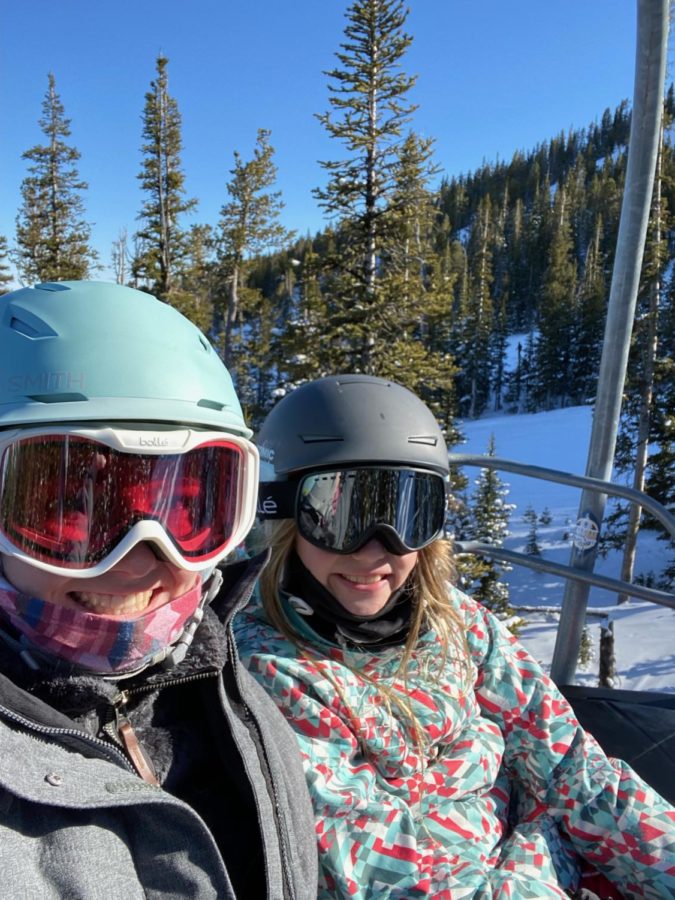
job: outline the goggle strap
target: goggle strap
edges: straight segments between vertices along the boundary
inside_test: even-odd
[[[259,486],[257,515],[261,521],[270,520],[291,519],[295,518],[295,503],[298,487],[297,482],[261,482]]]

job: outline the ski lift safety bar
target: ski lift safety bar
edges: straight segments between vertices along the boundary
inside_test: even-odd
[[[619,497],[637,504],[647,511],[663,525],[675,541],[675,517],[662,505],[647,495],[635,489],[594,478],[494,457],[488,457],[476,454],[448,453],[450,466],[470,466],[505,471],[524,476],[568,485],[606,495]],[[614,592],[623,593],[675,609],[675,594],[601,575],[575,567],[554,562],[517,551],[511,551],[498,546],[472,541],[455,541],[456,552],[484,555],[535,570],[545,572]]]

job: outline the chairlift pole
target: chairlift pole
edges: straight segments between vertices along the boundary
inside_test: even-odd
[[[669,19],[669,0],[637,0],[637,35],[634,92],[625,186],[617,241],[586,471],[587,476],[609,481],[611,477],[630,342],[652,195],[662,112]],[[590,586],[580,582],[568,581],[565,590],[550,674],[559,685],[572,684],[575,676]],[[583,490],[570,560],[571,566],[592,572],[597,554],[597,540],[607,496]]]

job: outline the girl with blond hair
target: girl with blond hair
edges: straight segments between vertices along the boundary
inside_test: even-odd
[[[272,560],[261,577],[261,604],[240,616],[235,633],[242,661],[274,699],[297,734],[314,809],[320,866],[319,896],[335,898],[503,898],[533,900],[574,896],[580,889],[582,871],[590,869],[603,877],[602,897],[675,897],[675,811],[625,763],[609,758],[578,723],[568,703],[536,663],[491,613],[452,586],[451,546],[443,537],[448,477],[448,450],[433,414],[416,395],[396,383],[368,376],[327,377],[301,386],[276,405],[257,437],[263,468],[258,513],[266,520]]]

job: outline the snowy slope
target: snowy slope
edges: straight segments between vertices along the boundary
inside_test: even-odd
[[[450,448],[456,452],[485,453],[490,436],[494,435],[496,456],[581,474],[585,472],[592,413],[590,406],[527,415],[493,416],[459,423],[467,443]],[[675,610],[636,600],[621,606],[616,606],[616,595],[593,588],[588,605],[594,610],[607,610],[614,620],[617,664],[621,688],[675,691]],[[552,515],[551,525],[538,527],[538,539],[544,556],[562,563],[569,563],[570,545],[566,534],[577,517],[580,493],[577,489],[500,472],[500,478],[510,486],[509,501],[517,505],[511,516],[509,537],[505,546],[523,551],[529,529],[522,516],[529,503],[539,515],[546,507]],[[565,586],[560,578],[518,567],[507,576],[512,605],[559,606]],[[556,616],[543,614],[528,614],[529,625],[521,632],[521,639],[535,657],[546,667],[550,664],[555,638]],[[662,571],[667,561],[666,544],[643,530],[638,545],[637,572]],[[599,637],[598,618],[588,620],[596,658],[585,671],[578,671],[577,682],[587,684],[597,683],[597,648]],[[615,554],[597,561],[596,571],[619,577],[619,557]],[[465,470],[471,480],[476,478],[479,470],[473,467]]]

